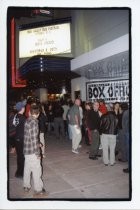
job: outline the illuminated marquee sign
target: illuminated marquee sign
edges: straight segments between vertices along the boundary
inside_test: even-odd
[[[71,53],[71,44],[70,27],[70,23],[62,23],[64,24],[59,24],[41,27],[30,29],[23,30],[19,32],[19,56],[20,58],[31,57],[37,55],[53,55],[58,54]]]
[[[129,80],[121,80],[119,81],[112,81],[92,82],[86,84],[87,96],[87,101],[93,101],[97,99],[105,99],[103,100],[107,103],[119,101],[117,102],[128,102],[129,100]]]

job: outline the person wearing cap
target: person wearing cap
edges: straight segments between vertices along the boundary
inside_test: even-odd
[[[15,177],[20,178],[24,177],[23,176],[24,168],[24,161],[23,148],[24,132],[24,126],[26,118],[24,115],[26,102],[25,101],[21,101],[21,102],[16,103],[16,106],[17,114],[15,115],[13,124],[15,125],[16,129],[15,140],[15,144],[17,156],[17,169],[15,175]]]

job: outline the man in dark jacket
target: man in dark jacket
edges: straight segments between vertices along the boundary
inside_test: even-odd
[[[58,103],[55,104],[54,109],[54,129],[57,140],[58,139],[60,138],[60,134],[61,134],[63,138],[65,136],[64,127],[63,116],[64,110],[61,105],[59,101]]]
[[[17,170],[15,174],[15,177],[20,178],[24,177],[23,176],[24,168],[24,160],[23,149],[24,133],[24,126],[26,118],[24,115],[25,109],[25,105],[27,104],[23,101],[24,102],[18,102],[16,105],[16,109],[18,113],[15,116],[13,123],[14,124],[16,128],[15,143],[16,150],[17,156]]]
[[[115,156],[116,138],[117,130],[118,120],[114,112],[108,110],[108,112],[104,115],[102,115],[100,123],[100,129],[101,139],[101,143],[103,151],[103,161],[106,166],[107,164],[108,166],[109,162],[112,167],[115,163]],[[110,153],[110,159],[109,156],[109,151]]]
[[[47,118],[45,114],[43,113],[43,109],[41,105],[40,106],[40,114],[38,118],[39,122],[39,134],[40,142],[42,145],[41,150],[42,154],[42,158],[45,158],[45,135],[47,127],[46,126],[47,122]]]
[[[93,107],[93,109],[89,110],[88,114],[87,115],[87,127],[89,128],[91,135],[91,143],[89,155],[89,159],[93,159],[94,160],[98,159],[97,157],[99,149],[100,142],[99,127],[100,119],[100,115],[98,110],[99,108],[99,104],[98,102],[94,102]]]
[[[131,145],[130,138],[130,131],[129,116],[129,109],[128,109],[125,111],[124,112],[122,119],[122,127],[124,134],[124,138],[126,146],[126,150],[128,162],[128,168],[124,169],[123,170],[124,173],[129,173],[130,167],[130,153],[129,155],[130,151],[130,143]]]

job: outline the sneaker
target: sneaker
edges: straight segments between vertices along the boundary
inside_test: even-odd
[[[78,150],[74,150],[73,148],[72,152],[76,154],[79,154]]]
[[[97,157],[101,157],[100,153],[98,156],[97,154]]]
[[[115,151],[115,156],[116,156],[120,153],[118,151]]]
[[[125,173],[129,173],[129,169],[127,168],[125,169],[123,169],[124,174]]]
[[[95,160],[99,160],[98,159],[95,155],[95,157],[90,157],[89,155],[89,159]]]
[[[10,153],[11,154],[17,153],[16,152],[15,148],[11,148]]]
[[[50,193],[46,192],[46,190],[44,188],[40,191],[35,191],[34,196],[35,197],[49,196],[47,195]]]
[[[102,150],[102,145],[100,143],[99,150]]]
[[[44,155],[41,156],[44,158],[46,158],[46,156]]]
[[[123,160],[120,158],[119,157],[118,161],[123,162],[127,162],[127,160]]]
[[[30,190],[30,188],[26,187],[24,187],[24,192],[29,192]]]
[[[17,178],[22,179],[23,177],[23,175],[22,174],[18,174],[16,171],[15,176]]]

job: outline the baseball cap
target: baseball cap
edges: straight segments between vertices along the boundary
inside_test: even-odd
[[[24,101],[16,103],[16,110],[19,111],[24,107],[26,106],[26,101]]]

